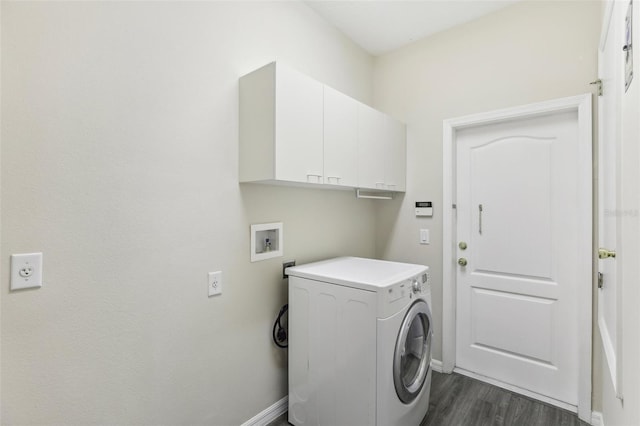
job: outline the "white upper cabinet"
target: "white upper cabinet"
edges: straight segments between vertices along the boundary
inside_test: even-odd
[[[358,110],[359,135],[358,150],[358,186],[361,188],[403,192],[406,188],[406,125],[368,106],[361,104]]]
[[[240,78],[239,182],[265,182],[270,183],[287,182],[299,184],[372,189],[388,191],[405,191],[406,161],[405,126],[386,115],[296,71],[276,63],[271,63]]]
[[[240,182],[263,181],[284,181],[310,183],[323,183],[323,85],[307,76],[275,63],[271,63],[241,78],[240,83]]]
[[[359,102],[327,86],[324,86],[324,183],[334,185],[356,187],[358,183],[357,167],[358,121],[358,110]]]
[[[386,118],[386,138],[384,147],[386,160],[385,167],[385,185],[388,190],[404,192],[406,189],[406,125],[388,116]]]
[[[276,164],[276,179],[285,181],[323,183],[323,85],[316,81],[300,73],[282,66],[276,66],[276,92],[275,96],[276,112],[275,118],[276,122],[275,134],[276,142],[275,160]]]
[[[386,116],[382,113],[364,104],[360,104],[358,110],[358,186],[361,188],[386,190],[385,183],[385,155]]]

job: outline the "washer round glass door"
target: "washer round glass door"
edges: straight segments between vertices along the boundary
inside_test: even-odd
[[[394,383],[397,394],[401,401],[406,404],[411,403],[419,394],[424,384],[430,367],[431,353],[431,338],[432,334],[430,309],[424,300],[418,300],[411,307],[405,316],[397,339],[394,357],[393,371]]]

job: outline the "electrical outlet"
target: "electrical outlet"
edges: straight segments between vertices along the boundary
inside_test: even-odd
[[[29,253],[25,254],[17,254],[11,255],[11,276],[10,289],[15,290],[31,288],[37,288],[42,287],[42,253]]]
[[[209,297],[222,294],[222,271],[218,271],[214,272],[209,272],[208,277],[208,293]]]

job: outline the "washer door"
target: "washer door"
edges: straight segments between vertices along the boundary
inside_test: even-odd
[[[403,403],[409,404],[418,396],[424,384],[430,367],[431,355],[431,338],[432,334],[431,323],[431,314],[427,303],[423,300],[418,300],[411,306],[402,323],[397,340],[394,356],[393,373],[395,388],[398,396]]]

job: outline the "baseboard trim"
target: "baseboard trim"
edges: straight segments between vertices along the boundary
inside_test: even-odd
[[[603,415],[601,412],[593,411],[592,413],[591,420],[590,424],[593,426],[604,426]]]
[[[253,417],[242,424],[241,426],[265,426],[283,414],[288,411],[288,396],[285,397],[268,407]]]
[[[517,393],[566,410],[574,413],[578,413],[577,406],[566,403],[519,387],[502,382],[498,380],[459,368],[454,368],[454,372],[479,380],[504,389]]]
[[[270,406],[242,424],[241,426],[265,426],[283,414],[288,411],[288,396],[286,396]],[[593,426],[605,426],[602,413],[593,410],[590,423]],[[443,365],[441,360],[432,359],[431,364],[432,370],[439,373],[443,373]],[[490,383],[500,387],[520,393],[522,390],[513,386],[507,385],[497,381],[493,380]],[[483,381],[487,382],[485,377],[456,368],[456,372]],[[539,395],[525,395],[538,399]],[[569,410],[575,412],[575,408],[570,407]],[[549,401],[553,405],[557,404]],[[544,402],[549,402],[545,400]]]
[[[442,361],[434,359],[432,359],[431,362],[431,366],[432,370],[439,373],[443,373],[443,365]]]

